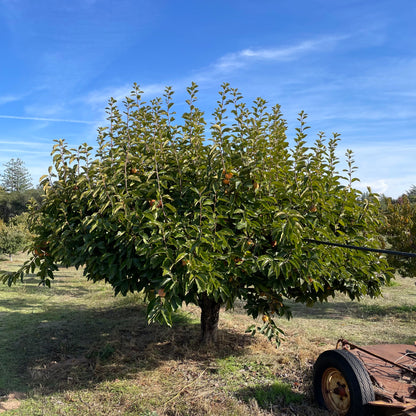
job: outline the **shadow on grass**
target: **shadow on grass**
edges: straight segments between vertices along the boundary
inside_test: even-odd
[[[243,354],[245,349],[253,341],[249,335],[219,330],[219,336],[221,342],[219,348],[202,348],[199,344],[199,324],[195,323],[195,319],[182,313],[175,315],[175,323],[172,329],[155,324],[148,325],[145,318],[144,305],[121,305],[104,309],[85,309],[77,307],[71,308],[51,305],[46,312],[30,314],[17,312],[22,308],[28,308],[32,305],[28,302],[18,305],[9,304],[15,311],[2,313],[8,322],[22,322],[21,326],[16,329],[14,340],[0,338],[0,349],[9,359],[1,363],[0,391],[26,391],[34,389],[43,393],[50,393],[70,389],[82,389],[103,381],[136,377],[138,372],[154,369],[165,361],[190,359],[201,363],[201,368],[207,360],[224,356]]]
[[[71,278],[70,274],[66,275],[62,273],[56,280],[52,282],[53,291],[49,288],[41,284],[38,276],[34,274],[29,274],[25,275],[24,280],[24,292],[27,294],[38,294],[39,290],[43,289],[45,293],[48,293],[54,296],[62,296],[81,297],[90,291],[84,287],[80,284],[75,287],[72,282],[66,283],[66,279]],[[10,291],[16,290],[20,290],[20,287],[12,285],[9,288]],[[55,282],[59,282],[59,285],[54,285]],[[0,274],[4,272],[4,270],[0,270]],[[20,283],[20,279],[19,281],[16,283]]]
[[[0,263],[3,262],[9,262],[10,264],[10,259],[8,255],[0,254]]]
[[[416,305],[394,305],[384,304],[381,298],[380,303],[371,305],[354,301],[340,301],[316,304],[312,307],[308,307],[300,304],[290,303],[294,317],[300,317],[306,319],[324,319],[342,320],[346,317],[350,317],[364,319],[371,319],[376,320],[388,316],[393,316],[398,318],[407,319],[409,318],[409,314],[416,314]]]

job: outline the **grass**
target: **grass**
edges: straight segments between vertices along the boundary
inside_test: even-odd
[[[240,304],[232,311],[222,311],[220,322],[220,345],[214,349],[201,349],[197,342],[199,331],[199,310],[194,307],[187,307],[176,315],[173,328],[147,324],[144,316],[145,307],[139,295],[114,297],[111,288],[104,284],[87,282],[80,271],[62,268],[50,289],[39,286],[34,275],[12,287],[0,286],[0,412],[6,410],[8,415],[132,415],[163,416],[186,415],[263,416],[272,415],[325,415],[315,405],[311,396],[311,376],[313,363],[321,351],[334,347],[338,338],[343,337],[354,343],[363,345],[371,343],[413,343],[416,314],[416,289],[413,280],[400,278],[384,290],[384,299],[365,299],[359,303],[349,301],[343,296],[312,308],[293,304],[294,320],[280,322],[287,335],[278,350],[261,336],[251,337],[244,332],[253,321],[245,315]],[[0,269],[13,271],[25,258],[17,255],[12,263],[5,258],[0,261]]]

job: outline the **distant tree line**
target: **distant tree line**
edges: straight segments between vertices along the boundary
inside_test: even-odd
[[[383,231],[388,247],[398,251],[416,253],[416,187],[414,184],[408,191],[396,199],[383,196],[381,200],[382,208],[385,215],[385,223]],[[399,256],[388,256],[390,266],[399,272],[402,276],[416,276],[416,258],[411,258]]]
[[[20,215],[27,210],[27,205],[30,199],[41,200],[41,190],[33,187],[30,173],[29,172],[21,159],[17,158],[18,159],[12,159],[4,165],[5,167],[4,171],[0,175],[0,219],[7,223],[14,217]]]
[[[10,160],[10,161],[4,164],[4,170],[0,175],[0,254],[8,254],[11,260],[13,254],[23,249],[25,243],[30,236],[27,230],[27,215],[26,213],[29,201],[33,199],[40,202],[42,193],[39,188],[35,189],[32,184],[31,175],[20,158]]]

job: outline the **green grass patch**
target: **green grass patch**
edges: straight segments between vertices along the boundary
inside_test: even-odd
[[[239,357],[232,356],[217,360],[219,376],[225,381],[224,388],[235,395],[241,400],[247,403],[254,399],[260,408],[266,409],[275,406],[285,406],[294,403],[300,403],[305,401],[305,396],[294,391],[289,383],[280,380],[276,380],[276,376],[273,371],[273,364],[269,362],[264,362],[257,360],[247,360],[247,357],[241,356]]]

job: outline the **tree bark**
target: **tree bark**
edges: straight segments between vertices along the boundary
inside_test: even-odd
[[[219,315],[221,303],[217,302],[212,298],[208,296],[206,292],[199,295],[199,305],[201,309],[201,344],[207,345],[208,344],[216,343],[217,339],[218,329]]]

